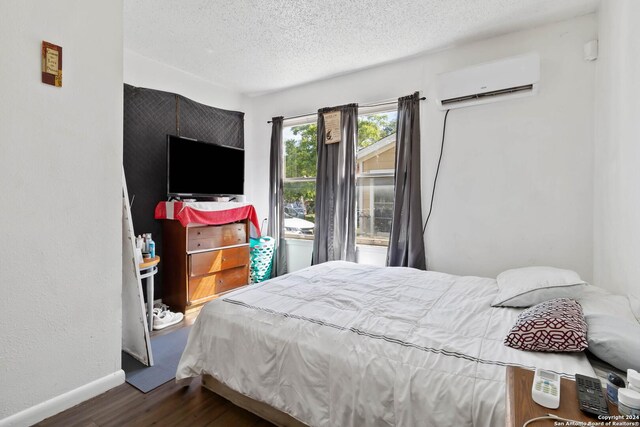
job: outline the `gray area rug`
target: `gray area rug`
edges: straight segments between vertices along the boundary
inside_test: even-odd
[[[165,335],[156,336],[151,338],[151,344],[154,362],[154,366],[148,367],[144,365],[125,352],[122,352],[122,368],[125,372],[126,382],[137,388],[144,393],[148,392],[175,378],[177,366],[183,351],[186,345],[191,326],[187,326]]]

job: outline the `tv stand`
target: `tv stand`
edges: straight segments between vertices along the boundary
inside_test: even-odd
[[[218,225],[193,225],[183,226],[177,220],[163,220],[163,262],[164,266],[163,301],[173,309],[185,312],[195,309],[227,292],[249,283],[249,267],[250,263],[249,250],[249,219]]]

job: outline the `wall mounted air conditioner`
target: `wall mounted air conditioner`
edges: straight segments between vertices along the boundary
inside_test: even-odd
[[[540,74],[540,57],[536,52],[517,56],[481,64],[458,70],[437,75],[437,100],[441,109],[445,110],[489,103],[504,100],[529,96],[537,93]]]

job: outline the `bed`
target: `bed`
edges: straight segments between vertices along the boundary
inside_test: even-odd
[[[583,353],[553,353],[525,352],[506,347],[502,342],[522,309],[490,307],[498,291],[495,279],[457,276],[405,268],[375,267],[337,261],[322,264],[235,291],[205,306],[194,325],[177,370],[177,381],[203,374],[206,383],[215,391],[282,425],[290,425],[298,422],[312,426],[388,426],[447,425],[502,426],[505,418],[505,366],[541,367],[569,377],[577,373],[594,376],[593,370]],[[274,418],[263,412],[270,409],[285,418]]]

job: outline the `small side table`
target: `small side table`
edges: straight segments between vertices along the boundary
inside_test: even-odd
[[[590,418],[579,409],[575,381],[561,378],[560,391],[560,405],[558,409],[549,409],[534,402],[531,395],[534,373],[533,371],[509,365],[506,370],[506,426],[520,427],[528,420],[551,413],[563,418],[586,422],[599,422],[597,418]],[[534,426],[544,427],[554,425],[553,419],[534,424]],[[619,415],[617,407],[608,402],[610,415]]]
[[[157,266],[160,261],[160,256],[155,256],[157,257],[144,259],[143,263],[139,264],[140,275],[141,279],[146,279],[147,307],[148,327],[151,332],[153,329],[153,316],[154,294],[154,277],[158,270]]]

